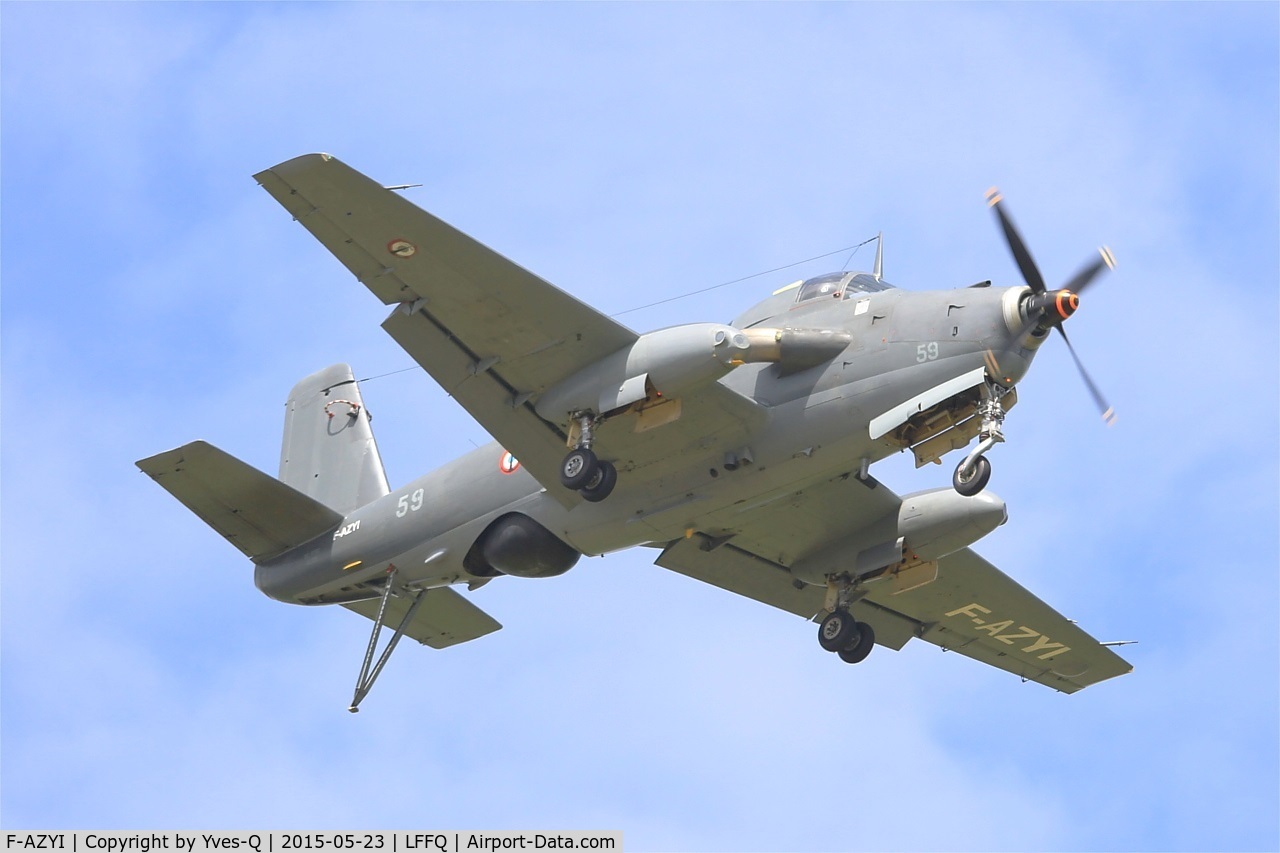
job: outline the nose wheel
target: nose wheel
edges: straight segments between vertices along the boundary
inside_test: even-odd
[[[970,465],[968,459],[961,462],[957,467],[953,475],[953,486],[958,493],[965,496],[974,496],[983,490],[989,481],[991,474],[991,465],[985,456],[979,455]]]
[[[988,379],[983,385],[976,415],[981,418],[980,443],[958,465],[953,475],[953,486],[958,493],[965,496],[975,496],[985,488],[991,476],[991,464],[984,454],[1004,440],[1002,426],[1006,413],[1001,401],[1008,389]]]

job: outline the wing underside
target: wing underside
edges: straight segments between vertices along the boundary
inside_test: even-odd
[[[863,585],[864,595],[850,607],[854,617],[873,626],[878,644],[899,650],[913,637],[1067,693],[1132,670],[1131,665],[970,549],[964,548],[922,568],[914,576],[889,574]],[[821,482],[735,516],[724,514],[706,519],[709,530],[666,545],[656,564],[811,620],[824,613],[825,589],[799,583],[788,567],[798,558],[848,532],[853,518],[859,526],[895,516],[902,499],[883,486],[847,476]]]
[[[554,483],[566,436],[535,413],[529,401],[555,382],[635,341],[634,333],[329,155],[301,156],[255,175],[256,180],[383,302],[397,306],[382,326],[438,383],[545,484]],[[569,501],[577,496],[558,490]]]
[[[313,154],[292,159],[255,175],[256,180],[380,299],[395,308],[382,325],[404,350],[562,502],[571,507],[579,496],[558,486],[558,471],[568,437],[557,426],[538,416],[533,407],[542,392],[582,369],[634,343],[638,335],[329,155]],[[681,401],[680,417],[651,430],[635,414],[609,422],[599,431],[599,452],[624,470],[648,469],[639,479],[655,479],[666,464],[683,454],[698,452],[711,432],[728,442],[740,435],[746,424],[764,417],[759,405],[722,385],[713,383]]]

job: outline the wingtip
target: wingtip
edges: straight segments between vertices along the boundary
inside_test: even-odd
[[[255,177],[268,173],[277,173],[320,163],[340,162],[337,158],[326,152],[313,152],[294,157],[276,164],[258,173]]]

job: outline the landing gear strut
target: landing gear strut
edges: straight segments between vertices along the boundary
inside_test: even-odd
[[[984,489],[991,477],[991,464],[983,454],[1005,440],[1002,431],[1002,426],[1006,413],[1000,402],[1009,389],[989,380],[981,388],[982,397],[976,415],[982,419],[979,435],[979,444],[958,465],[953,475],[953,486],[958,493],[965,496],[974,496]]]
[[[609,496],[617,482],[617,471],[615,466],[607,460],[599,460],[591,448],[594,437],[594,429],[599,420],[592,414],[579,412],[573,415],[577,428],[577,446],[567,454],[562,463],[560,478],[563,487],[579,492],[584,499],[590,502],[600,502]]]
[[[820,624],[818,634],[819,644],[825,650],[836,653],[846,663],[858,663],[865,659],[874,647],[875,639],[874,631],[869,624],[857,621],[848,609],[855,597],[851,595],[853,586],[847,577],[831,578],[828,583],[828,613]]]

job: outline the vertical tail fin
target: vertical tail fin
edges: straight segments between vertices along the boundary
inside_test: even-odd
[[[291,391],[287,402],[279,479],[295,489],[340,513],[346,513],[389,493],[387,480],[358,384],[349,365],[337,364],[302,379]]]

